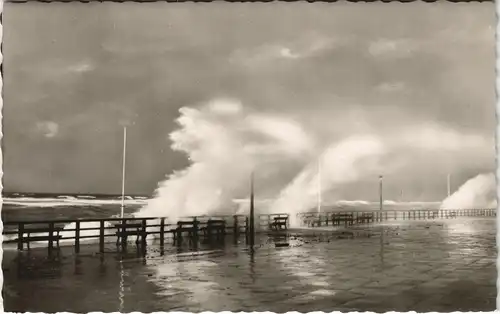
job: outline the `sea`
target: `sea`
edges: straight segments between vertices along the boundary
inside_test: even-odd
[[[2,217],[2,221],[36,220],[42,219],[47,220],[68,219],[101,218],[107,218],[120,213],[122,199],[120,195],[78,194],[66,194],[28,193],[3,193]],[[135,212],[147,203],[148,196],[134,195],[126,195],[124,201],[126,213],[131,213]]]
[[[29,193],[4,193],[1,215],[3,222],[14,221],[53,220],[107,218],[120,214],[122,199],[122,195],[82,194],[67,194]],[[380,209],[380,203],[361,200],[341,200],[322,205],[322,210],[329,211],[367,211]],[[414,202],[385,200],[383,206],[385,210],[437,209],[442,202]],[[133,214],[147,204],[149,196],[141,195],[126,195],[124,198],[125,214]],[[248,200],[240,199],[234,201],[234,214],[241,213],[241,207],[248,207]],[[256,200],[256,212],[263,211],[270,200]],[[315,211],[316,207],[309,210]],[[167,218],[168,213],[164,213]]]

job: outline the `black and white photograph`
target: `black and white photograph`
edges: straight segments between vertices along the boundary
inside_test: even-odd
[[[219,1],[209,2],[7,2],[3,4],[2,76],[3,80],[2,138],[3,306],[6,312],[250,312],[363,312],[414,311],[418,312],[495,311],[497,294],[495,104],[495,29],[497,25],[494,2],[291,2],[244,3]]]

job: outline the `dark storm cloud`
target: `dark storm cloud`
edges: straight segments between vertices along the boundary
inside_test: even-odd
[[[494,8],[490,3],[452,4],[333,4],[281,3],[263,4],[193,3],[53,4],[32,3],[20,5],[5,4],[5,29],[4,184],[7,190],[89,192],[118,193],[120,188],[121,168],[121,124],[130,124],[127,186],[132,193],[150,193],[165,174],[186,165],[185,157],[170,151],[167,135],[175,126],[173,122],[179,107],[193,105],[221,96],[237,98],[253,110],[284,113],[313,128],[325,141],[339,139],[354,132],[373,132],[387,138],[411,126],[415,129],[410,138],[426,128],[421,126],[430,123],[451,129],[459,137],[469,135],[488,141],[494,137]],[[434,147],[435,153],[420,153],[417,148],[400,149],[414,163],[393,174],[395,184],[411,186],[410,176],[427,181],[428,190],[414,192],[415,196],[434,197],[435,178],[426,178],[422,174],[452,171],[463,180],[472,173],[488,170],[493,166],[493,146],[486,148],[482,145],[472,154],[465,145],[449,154]],[[442,157],[447,169],[435,160],[436,154]]]

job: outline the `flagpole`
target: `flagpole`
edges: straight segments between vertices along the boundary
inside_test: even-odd
[[[322,196],[321,185],[321,158],[318,158],[318,202],[317,207],[318,215],[321,211]]]
[[[449,197],[451,194],[451,176],[449,173],[447,176],[447,196]]]
[[[252,171],[251,176],[251,184],[250,189],[251,187],[250,200],[250,207],[249,228],[250,233],[249,231],[250,236],[249,243],[251,248],[253,249],[255,239],[254,220],[254,174]]]
[[[381,175],[379,175],[379,202],[380,210],[383,210],[383,176]]]
[[[121,218],[125,217],[124,216],[124,211],[125,191],[125,180],[126,160],[126,151],[127,135],[127,131],[126,127],[124,127],[123,132],[123,149],[122,168],[122,190],[121,209]]]

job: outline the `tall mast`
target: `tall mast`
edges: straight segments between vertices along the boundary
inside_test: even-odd
[[[451,194],[451,176],[449,173],[447,176],[447,196],[449,197]]]
[[[379,175],[379,202],[380,210],[383,210],[383,176],[381,175]]]
[[[317,210],[319,214],[321,211],[322,196],[321,177],[321,158],[318,158],[318,191]]]
[[[124,127],[123,132],[123,148],[122,167],[122,190],[121,209],[121,218],[125,217],[124,216],[124,211],[125,191],[125,180],[126,160],[126,151],[127,135],[127,131],[126,127]]]
[[[251,248],[253,249],[255,239],[254,220],[254,174],[252,171],[251,175],[250,190],[251,188],[250,195],[250,213],[249,222],[250,226],[249,227],[250,239],[249,243]]]

